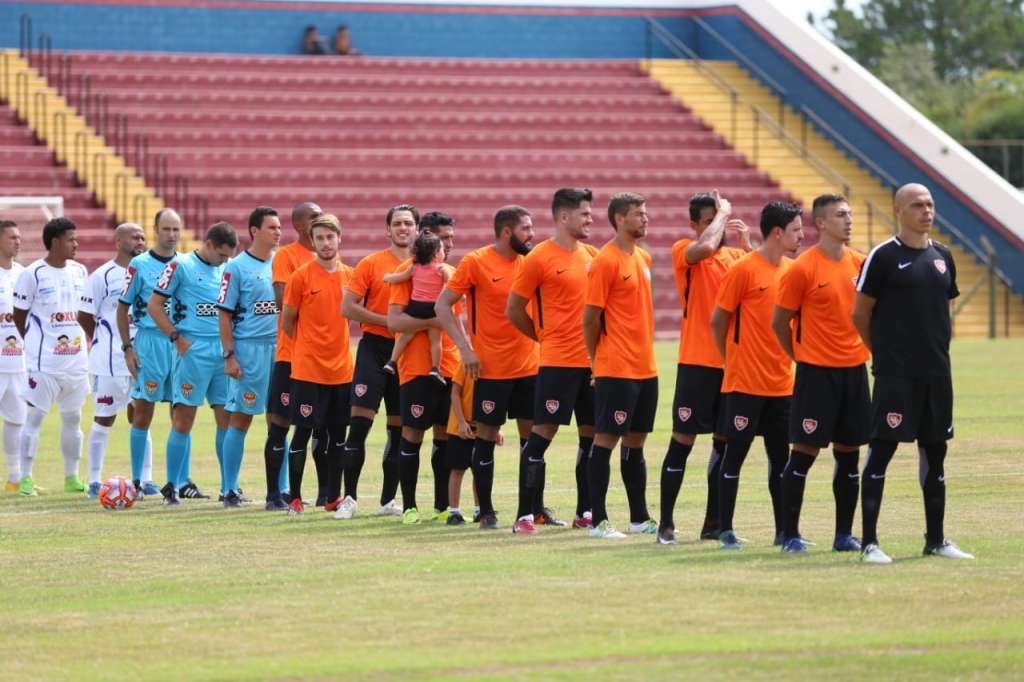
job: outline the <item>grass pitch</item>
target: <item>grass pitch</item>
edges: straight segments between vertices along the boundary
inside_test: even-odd
[[[676,516],[681,545],[661,548],[647,535],[616,542],[591,540],[581,531],[543,528],[536,538],[516,537],[507,529],[514,517],[517,460],[513,444],[499,450],[495,498],[505,530],[490,533],[427,522],[415,528],[371,516],[379,489],[383,424],[374,425],[361,487],[362,516],[345,523],[317,510],[295,519],[262,511],[262,504],[229,511],[214,502],[187,502],[172,511],[153,498],[126,512],[106,512],[83,496],[62,494],[56,414],[45,426],[34,478],[51,491],[36,499],[0,498],[0,679],[192,679],[634,679],[776,679],[780,676],[888,679],[1020,679],[1024,674],[1024,342],[955,342],[956,431],[947,462],[947,534],[979,559],[970,563],[920,557],[924,522],[914,451],[903,445],[890,468],[880,526],[883,547],[898,560],[891,567],[862,567],[853,556],[832,554],[831,458],[826,454],[810,473],[802,523],[804,535],[819,542],[807,557],[787,557],[772,547],[765,460],[757,442],[744,469],[736,517],[737,531],[751,542],[740,552],[727,554],[696,538],[705,500],[704,470],[710,445],[702,438],[693,452]],[[658,429],[648,441],[649,507],[657,514],[658,476],[669,432],[675,344],[660,344],[661,400]],[[572,470],[576,436],[567,429],[549,451],[548,503],[570,518],[575,498]],[[218,485],[211,416],[203,413],[194,436],[193,477],[209,492]],[[256,421],[247,445],[242,486],[261,500],[263,426]],[[113,433],[104,475],[128,472],[128,427],[120,420]],[[614,522],[627,522],[624,491],[614,470],[608,505]],[[165,414],[155,423],[157,481],[163,481]],[[430,467],[424,458],[419,500],[430,506]]]

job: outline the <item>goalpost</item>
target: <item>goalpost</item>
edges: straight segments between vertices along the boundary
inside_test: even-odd
[[[64,216],[64,201],[62,196],[0,196],[0,220],[12,220],[17,224],[22,236],[22,248],[17,260],[24,264],[29,263],[44,255],[40,238],[44,224],[51,219]]]

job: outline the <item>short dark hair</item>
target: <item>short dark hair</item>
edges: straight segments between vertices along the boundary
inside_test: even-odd
[[[521,206],[517,205],[507,205],[498,209],[494,218],[494,226],[495,236],[498,237],[504,228],[514,228],[520,221],[522,217],[531,215],[528,210]]]
[[[430,211],[422,216],[419,222],[420,230],[426,230],[436,234],[442,226],[455,226],[455,220],[449,215],[443,212],[437,211]]]
[[[248,227],[251,238],[254,229],[261,229],[264,219],[269,216],[278,217],[278,212],[273,208],[265,206],[259,206],[250,213],[248,221]]]
[[[0,220],[0,234],[7,229],[13,227],[17,227],[17,223],[12,220],[3,219],[5,220]]]
[[[622,192],[614,194],[610,199],[607,212],[609,222],[613,229],[617,232],[617,227],[615,215],[626,215],[631,207],[645,205],[646,199],[641,195],[630,192]]]
[[[593,202],[593,195],[592,191],[586,188],[560,188],[554,193],[551,206],[552,215],[556,220],[560,211],[565,210],[571,211],[579,208],[580,204],[585,201],[588,202]]]
[[[700,222],[701,214],[705,208],[709,208],[716,209],[716,203],[713,195],[706,192],[701,192],[692,196],[689,201],[689,217],[691,222],[695,223]]]
[[[760,229],[763,239],[767,240],[772,230],[778,228],[784,230],[791,222],[802,214],[802,210],[796,205],[790,202],[772,201],[766,204],[763,208],[760,217]]]
[[[411,253],[414,263],[422,265],[426,265],[432,262],[436,254],[442,247],[442,242],[433,232],[424,230],[420,232],[417,238],[412,245]]]
[[[844,196],[840,194],[824,194],[814,198],[812,206],[812,220],[816,220],[823,216],[825,208],[831,204],[842,203],[848,203],[848,199]]]
[[[394,206],[389,209],[386,215],[386,225],[390,227],[392,219],[394,213],[400,211],[409,211],[412,215],[415,223],[419,228],[420,224],[420,215],[416,207],[410,204],[400,204]]]
[[[209,241],[216,247],[227,246],[232,248],[236,248],[238,243],[237,235],[231,225],[225,221],[219,221],[210,226],[205,234],[204,240]]]
[[[46,223],[43,229],[42,236],[44,247],[48,250],[50,250],[54,239],[62,237],[65,233],[76,230],[77,228],[74,222],[68,218],[64,217],[58,217],[50,220]]]

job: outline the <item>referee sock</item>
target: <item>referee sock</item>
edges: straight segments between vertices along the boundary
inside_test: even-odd
[[[344,475],[345,495],[357,500],[357,488],[362,469],[365,462],[365,443],[369,432],[372,426],[372,420],[362,416],[356,416],[351,418],[348,431],[348,435],[345,444],[345,471]]]
[[[867,460],[862,474],[861,497],[863,532],[862,537],[862,545],[878,544],[877,526],[884,489],[885,473],[888,465],[896,451],[897,445],[895,441],[872,440],[868,445]]]
[[[835,531],[836,535],[852,535],[852,527],[859,494],[860,478],[858,470],[859,450],[844,453],[833,449],[833,455],[835,462],[832,487],[835,501],[836,512]]]
[[[664,527],[675,528],[673,516],[675,506],[684,477],[687,458],[692,450],[693,444],[684,444],[674,439],[670,439],[670,444],[662,465],[660,485],[660,525]]]
[[[399,455],[401,439],[401,426],[387,426],[387,442],[383,453],[382,464],[383,478],[380,502],[382,506],[396,497],[399,484]]]
[[[517,519],[542,510],[542,503],[538,509],[538,499],[542,493],[544,461],[545,452],[550,445],[551,441],[536,433],[531,433],[520,452],[519,489],[519,497],[517,513]]]
[[[181,433],[172,428],[168,432],[166,447],[166,464],[168,481],[174,483],[176,488],[180,488],[182,484],[179,480],[179,475],[183,468],[184,461],[191,437],[191,433]]]
[[[132,427],[130,431],[130,456],[132,480],[136,480],[143,481],[142,473],[147,444],[149,441],[149,431]]]
[[[246,433],[234,427],[229,427],[225,435],[222,446],[223,450],[223,462],[225,479],[221,485],[226,491],[237,491],[239,487],[239,479],[244,453],[244,445]]]
[[[939,442],[919,445],[919,470],[920,480],[924,501],[926,521],[926,541],[928,545],[938,545],[945,539],[944,532],[945,490],[944,461],[947,451],[947,444],[944,440]]]
[[[5,421],[3,427],[3,448],[6,456],[8,482],[15,483],[19,483],[21,476],[20,445],[22,429],[22,424],[15,424]]]
[[[93,422],[91,426],[88,441],[88,483],[100,482],[106,447],[109,439],[109,435],[112,427],[103,425]],[[139,480],[134,475],[132,480]]]
[[[447,439],[435,439],[432,446],[431,465],[433,474],[434,494],[434,510],[441,512],[447,509],[449,503],[448,494],[449,471],[446,459]]]
[[[738,491],[740,472],[744,461],[748,453],[752,440],[750,436],[739,438],[734,438],[727,443],[720,470],[721,474],[719,480],[719,516],[720,520],[719,527],[721,531],[733,530],[733,519]]]
[[[575,468],[575,476],[577,488],[577,502],[575,516],[581,519],[585,512],[591,510],[590,490],[588,472],[588,465],[590,453],[593,446],[593,438],[580,436],[579,440]]]
[[[289,465],[289,488],[292,499],[302,500],[301,488],[307,453],[307,446],[312,432],[310,428],[296,426],[294,430],[291,444],[288,451]]]
[[[712,451],[708,462],[707,473],[707,486],[708,490],[704,525],[717,525],[719,521],[719,479],[726,446],[726,440],[712,439]]]
[[[317,499],[326,498],[326,502],[332,499],[327,497],[328,493],[329,472],[327,462],[327,452],[330,442],[330,437],[326,429],[318,429],[313,432],[312,455],[317,476],[318,490]]]
[[[814,462],[815,457],[809,454],[793,450],[783,471],[782,478],[782,490],[785,513],[784,535],[786,539],[799,537],[799,518],[804,497],[806,478],[810,469]]]
[[[224,440],[228,430],[217,429],[215,437],[215,450],[219,465],[221,478],[221,494],[226,494],[227,490],[224,487],[226,483],[227,476],[227,472],[225,468],[224,451]]]
[[[588,479],[592,510],[592,522],[594,527],[608,519],[606,504],[606,499],[610,478],[610,469],[611,449],[601,447],[594,444],[591,449],[588,460]]]
[[[284,469],[286,439],[288,428],[272,423],[268,427],[268,431],[264,451],[265,475],[268,500],[280,498],[281,494],[281,473]]]
[[[188,432],[184,453],[178,465],[175,478],[169,479],[176,482],[176,487],[181,488],[190,480],[191,474],[191,447],[192,441],[191,436],[191,432]]]
[[[494,513],[492,496],[494,473],[494,458],[495,442],[485,440],[477,436],[475,440],[471,463],[482,515]]]
[[[421,443],[413,443],[404,438],[400,438],[398,470],[403,500],[403,511],[416,507],[416,489],[420,460],[420,453]]]
[[[646,502],[646,491],[647,475],[646,462],[642,448],[632,448],[620,446],[620,469],[623,482],[625,486],[630,510],[630,523],[642,523],[649,520],[650,516]]]

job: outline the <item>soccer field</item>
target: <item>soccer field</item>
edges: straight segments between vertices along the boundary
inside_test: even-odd
[[[83,496],[63,494],[56,414],[46,421],[34,478],[50,491],[34,499],[0,497],[0,679],[293,679],[353,677],[359,679],[678,679],[684,675],[712,679],[811,678],[928,679],[1020,679],[1024,671],[1024,342],[953,342],[956,437],[947,460],[947,535],[979,559],[963,562],[921,557],[924,523],[914,450],[903,445],[890,468],[880,526],[882,545],[897,561],[891,566],[862,566],[854,556],[832,554],[831,458],[826,452],[809,477],[801,531],[819,544],[806,556],[784,556],[773,546],[764,452],[756,442],[744,469],[736,517],[737,532],[750,541],[741,552],[721,552],[716,543],[696,541],[705,503],[704,471],[710,446],[706,438],[694,449],[676,516],[681,545],[660,547],[647,534],[618,541],[594,541],[578,530],[542,528],[536,537],[514,536],[509,529],[515,509],[517,457],[512,443],[499,450],[494,500],[505,529],[494,533],[430,523],[404,528],[399,519],[371,517],[379,491],[383,420],[374,425],[360,489],[364,515],[344,522],[316,509],[298,518],[263,511],[262,503],[227,511],[214,501],[185,501],[179,509],[164,509],[154,497],[125,512],[107,512]],[[659,344],[661,404],[657,429],[648,442],[648,504],[657,515],[659,471],[670,428],[676,344]],[[565,431],[549,452],[547,502],[568,519],[574,507],[574,433]],[[209,493],[219,484],[209,411],[201,413],[193,443],[194,479]],[[250,496],[262,500],[264,427],[255,421],[247,446],[242,485]],[[105,476],[128,472],[128,427],[120,420],[111,438]],[[614,466],[608,511],[620,528],[627,522],[624,490]],[[154,425],[156,480],[163,483],[165,414]],[[426,457],[421,468],[421,499],[429,506],[431,479]],[[467,479],[463,508],[471,500]],[[309,461],[306,480],[316,479]]]

